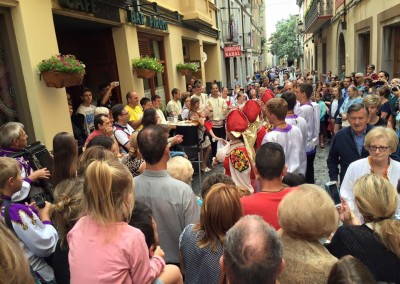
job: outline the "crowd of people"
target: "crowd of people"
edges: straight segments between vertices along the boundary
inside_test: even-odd
[[[84,88],[81,95],[82,103],[74,113],[70,104],[73,133],[61,132],[53,137],[52,168],[37,168],[28,152],[24,152],[28,142],[23,123],[10,122],[0,126],[0,190],[1,196],[0,241],[0,283],[292,283],[400,283],[400,164],[398,154],[399,137],[396,133],[400,80],[394,77],[389,85],[389,73],[382,71],[375,73],[373,65],[369,65],[365,76],[361,72],[346,77],[344,67],[339,77],[328,72],[319,78],[314,71],[303,75],[292,68],[285,69],[273,68],[247,76],[242,87],[236,76],[234,88],[220,87],[214,81],[208,96],[199,80],[188,81],[186,93],[174,88],[171,92],[171,99],[163,109],[160,97],[142,98],[133,90],[126,94],[126,105],[116,104],[112,97],[116,82],[104,86],[97,107],[92,104],[92,92]],[[195,172],[191,162],[192,154],[179,147],[188,138],[171,130],[171,122],[186,121],[194,129],[200,155],[200,171],[207,173],[201,183],[201,192],[197,197],[191,185]],[[318,150],[330,144],[327,166],[330,180],[340,187],[341,202],[331,197],[329,190],[314,184],[314,160]],[[214,167],[223,167],[224,173],[214,171]]]

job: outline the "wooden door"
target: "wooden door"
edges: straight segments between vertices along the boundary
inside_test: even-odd
[[[170,100],[169,88],[168,83],[168,76],[166,68],[166,58],[165,54],[164,41],[162,36],[159,36],[138,32],[139,50],[141,56],[145,56],[154,57],[158,58],[164,67],[164,72],[156,74],[155,78],[147,79],[143,79],[145,92],[145,96],[152,96],[156,94],[160,95],[162,101],[164,105]]]

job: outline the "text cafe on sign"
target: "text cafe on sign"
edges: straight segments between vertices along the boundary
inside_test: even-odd
[[[230,57],[240,57],[242,54],[241,50],[241,46],[239,45],[231,45],[233,46],[228,46],[224,47],[224,56],[225,58]]]

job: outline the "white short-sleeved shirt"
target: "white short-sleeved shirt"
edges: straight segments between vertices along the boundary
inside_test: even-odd
[[[301,132],[299,128],[295,126],[288,124],[286,128],[282,129],[280,128],[276,128],[271,131],[266,133],[263,139],[261,144],[264,144],[268,142],[274,142],[279,144],[283,147],[285,155],[285,162],[288,167],[288,172],[296,174],[301,173],[305,174],[306,168],[301,168],[302,160],[306,160],[306,158],[303,146],[303,137]]]

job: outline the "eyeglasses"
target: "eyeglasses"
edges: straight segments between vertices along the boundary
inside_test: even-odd
[[[367,150],[373,151],[375,152],[378,148],[379,152],[385,152],[391,147],[379,146],[371,146],[371,145],[367,147],[369,149]]]

